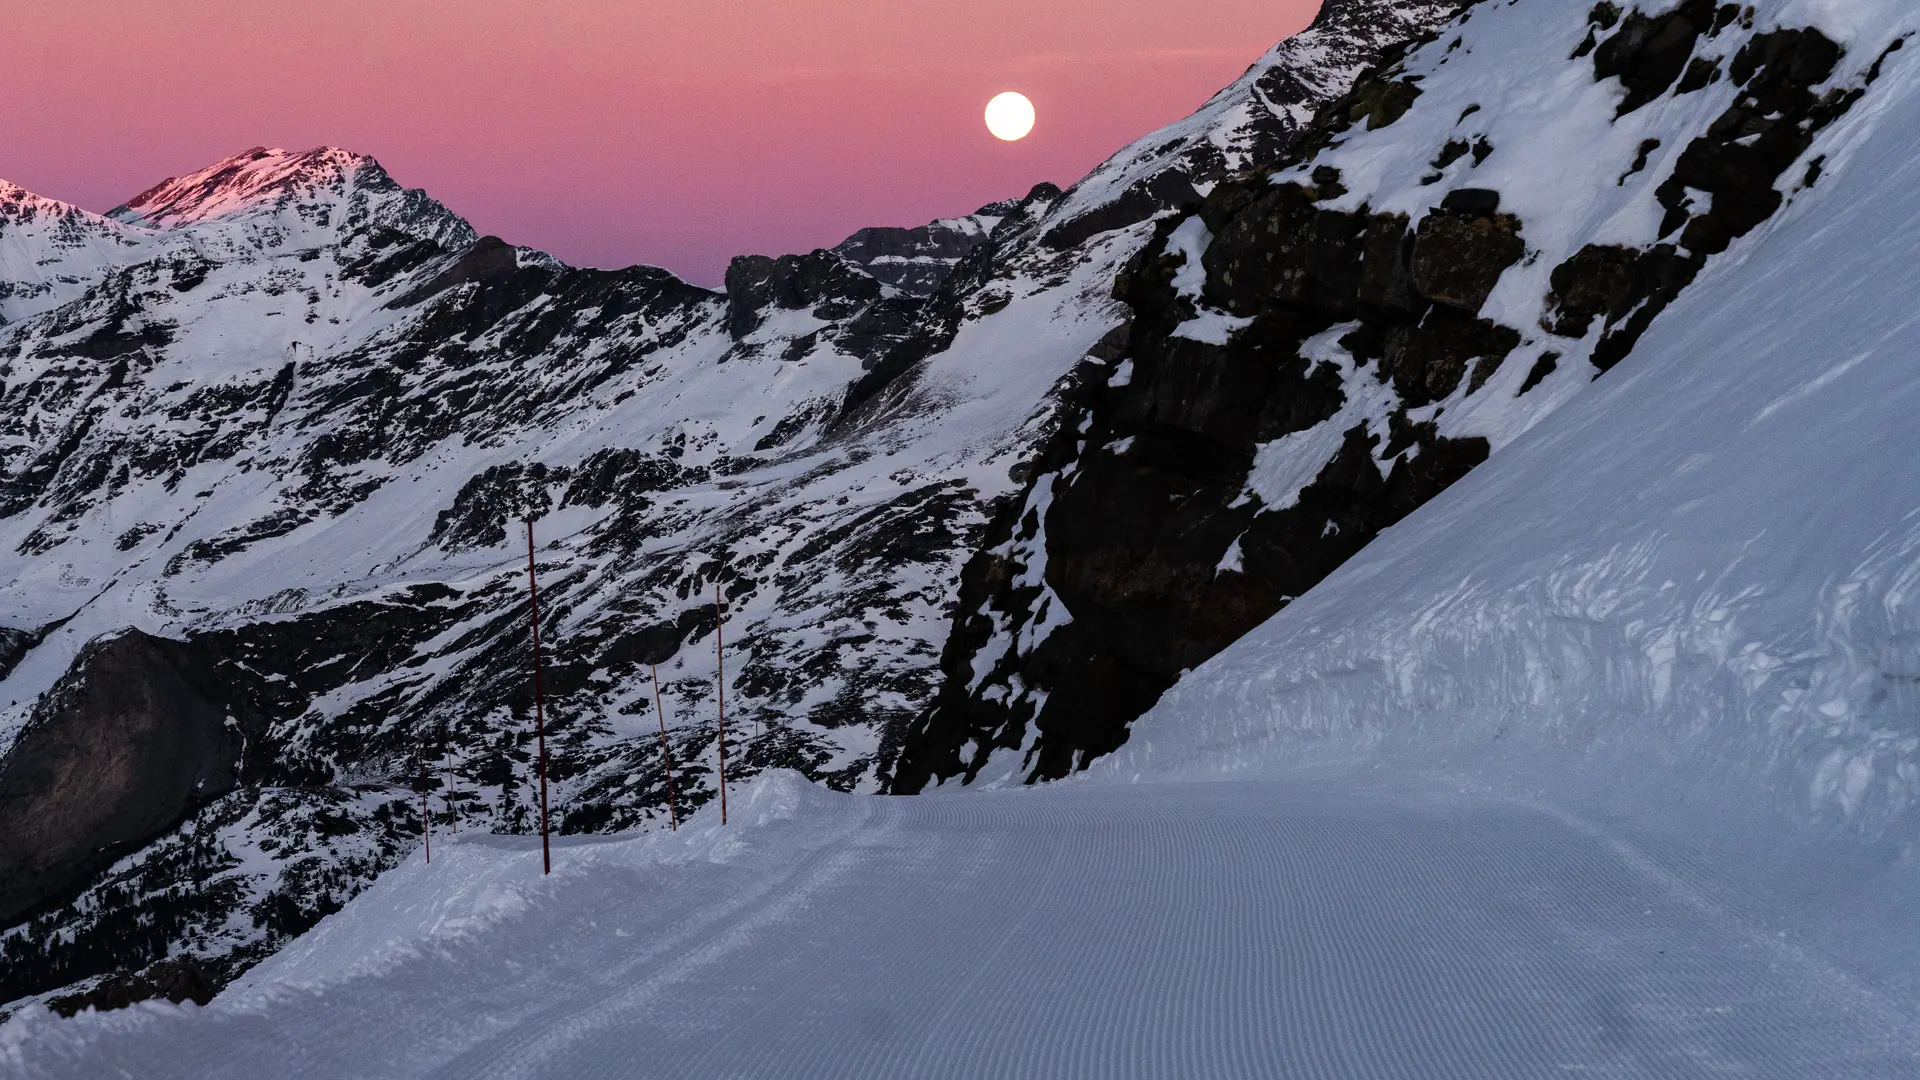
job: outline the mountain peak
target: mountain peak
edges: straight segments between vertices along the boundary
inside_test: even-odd
[[[27,221],[43,218],[52,219],[89,219],[98,220],[98,216],[71,204],[39,195],[12,182],[0,179],[0,220]]]
[[[366,168],[380,169],[371,157],[334,147],[323,147],[297,152],[277,148],[255,147],[190,174],[165,180],[109,212],[108,216],[125,223],[152,228],[170,228],[246,212],[252,208],[311,193],[323,188],[339,187]]]

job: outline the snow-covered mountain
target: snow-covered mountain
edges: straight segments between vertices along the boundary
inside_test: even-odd
[[[109,267],[135,256],[143,238],[116,227],[113,222],[73,206],[37,196],[13,184],[0,181],[0,261],[0,320],[11,322],[45,312],[77,297]]]
[[[895,786],[909,792],[939,778],[1058,777],[1127,742],[1130,723],[1189,671],[1309,590],[1376,536],[1558,409],[1630,353],[1641,335],[1708,268],[1818,184],[1840,144],[1825,132],[1868,98],[1903,37],[1829,33],[1793,4],[1748,8],[1691,0],[1632,9],[1522,4],[1493,20],[1477,5],[1431,42],[1369,73],[1319,116],[1294,156],[1215,186],[1191,212],[1160,219],[1153,244],[1131,262],[1115,290],[1130,306],[1130,334],[1104,387],[1092,387],[1018,502],[1002,513],[964,580],[941,696],[910,734]]]
[[[1920,479],[1913,469],[1920,341],[1909,269],[1920,231],[1920,67],[1892,45],[1920,29],[1920,13],[1862,0],[1783,0],[1716,47],[1794,62],[1809,27],[1841,49],[1813,94],[1865,89],[1845,111],[1800,129],[1822,174],[1697,267],[1620,359],[1531,423],[1284,608],[1176,681],[1113,751],[1062,782],[899,799],[840,793],[772,769],[735,797],[730,825],[709,805],[678,831],[564,839],[545,878],[537,840],[471,833],[407,862],[200,1009],[154,1005],[70,1018],[27,1009],[0,1027],[0,1062],[32,1080],[119,1074],[202,1078],[270,1075],[807,1077],[1150,1076],[1526,1080],[1551,1075],[1881,1080],[1920,1077],[1920,726],[1916,718]],[[1584,0],[1489,2],[1405,62],[1435,97],[1461,72],[1527,71],[1526,87],[1585,91]],[[1177,327],[1247,318],[1206,298],[1245,267],[1232,229],[1213,227],[1196,272]],[[1589,308],[1583,345],[1597,350],[1633,313],[1579,302],[1552,254],[1593,241],[1571,230],[1534,265],[1560,296],[1538,334]],[[1385,124],[1317,151],[1345,176],[1408,165]],[[1602,83],[1598,119],[1543,93],[1542,115],[1603,131],[1625,96]],[[1614,12],[1616,32],[1673,42],[1672,27]],[[1549,217],[1522,217],[1527,243],[1553,243]],[[1291,164],[1266,181],[1285,200],[1302,175]],[[1375,384],[1408,412],[1397,365]],[[1741,202],[1700,187],[1705,215]],[[1665,215],[1628,205],[1621,230]],[[1475,391],[1433,393],[1450,415]],[[1515,133],[1493,125],[1494,161]]]
[[[1052,187],[914,230],[865,229],[831,251],[736,259],[719,294],[650,268],[585,271],[475,233],[426,194],[401,188],[371,159],[342,150],[253,150],[156,186],[103,218],[18,193],[0,240],[10,291],[0,355],[0,550],[6,551],[0,726],[0,922],[0,999],[187,952],[221,982],[337,907],[418,843],[421,788],[444,829],[534,829],[524,516],[537,517],[555,820],[568,833],[664,823],[668,804],[650,670],[657,664],[682,811],[715,797],[715,591],[726,608],[728,767],[733,780],[778,765],[849,791],[883,786],[901,739],[937,692],[959,571],[1090,379],[1103,379],[1128,317],[1111,284],[1166,214],[1239,169],[1280,160],[1310,114],[1387,50],[1440,24],[1457,6],[1442,0],[1351,0],[1263,58],[1193,119],[1128,148],[1068,193]]]
[[[188,955],[221,984],[329,914],[416,848],[423,802],[441,829],[527,833],[535,824],[524,517],[537,518],[555,820],[566,833],[663,826],[668,802],[650,674],[656,664],[682,813],[715,799],[715,606],[725,605],[729,780],[784,767],[846,792],[1060,776],[1128,746],[1134,721],[1184,676],[1301,596],[1401,519],[1567,407],[1705,283],[1825,190],[1886,110],[1904,24],[1870,6],[1512,3],[1349,0],[1264,57],[1189,119],[1138,141],[1064,193],[1052,186],[918,229],[865,229],[830,251],[736,259],[719,294],[650,268],[583,270],[501,243],[349,152],[254,150],[154,188],[103,218],[18,192],[0,223],[0,267],[11,268],[0,344],[0,529],[8,582],[0,592],[0,746],[0,1000]],[[1188,724],[1230,765],[1235,736],[1168,704],[1148,725]]]

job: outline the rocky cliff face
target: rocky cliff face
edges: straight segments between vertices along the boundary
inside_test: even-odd
[[[858,230],[832,251],[859,266],[880,283],[912,296],[927,296],[936,291],[963,257],[985,242],[1000,222],[1020,209],[1020,199],[994,202],[963,218],[941,219],[916,228],[870,227]]]
[[[1334,3],[1315,36],[1277,48],[1191,120],[1125,150],[1073,190],[1051,187],[917,230],[864,230],[830,251],[736,261],[720,294],[652,269],[582,270],[484,236],[358,154],[255,149],[150,190],[103,218],[18,192],[0,223],[0,261],[10,284],[0,336],[0,617],[9,827],[48,843],[5,856],[14,925],[0,931],[0,999],[127,986],[159,959],[188,955],[215,986],[343,903],[419,841],[422,799],[437,828],[534,829],[525,518],[535,519],[555,822],[563,832],[664,825],[666,793],[652,693],[656,666],[682,812],[715,797],[715,601],[725,611],[729,777],[786,765],[842,789],[883,787],[910,723],[935,697],[960,569],[1127,336],[1113,280],[1157,236],[1158,219],[1241,168],[1278,159],[1315,103],[1342,92],[1380,49],[1452,9],[1411,0]],[[61,811],[87,773],[126,779],[130,811],[74,816]],[[180,760],[135,784],[114,763],[132,739],[180,740]],[[117,689],[101,682],[121,667],[147,673]]]
[[[240,778],[245,731],[217,702],[213,673],[197,664],[182,645],[135,631],[90,646],[71,674],[46,697],[0,769],[0,863],[10,870],[0,889],[0,919],[11,920],[50,897],[60,895],[175,825],[194,805],[229,793]]]
[[[1132,321],[1102,380],[1090,380],[1023,496],[1002,513],[965,572],[939,698],[909,731],[893,787],[912,792],[935,780],[1061,776],[1124,743],[1129,725],[1181,676],[1316,584],[1344,560],[1625,356],[1648,325],[1703,269],[1820,175],[1820,132],[1872,87],[1886,55],[1853,56],[1819,30],[1775,23],[1751,8],[1691,1],[1643,10],[1549,2],[1477,6],[1398,51],[1323,109],[1289,158],[1214,186],[1187,212],[1160,220],[1155,237],[1116,282]]]

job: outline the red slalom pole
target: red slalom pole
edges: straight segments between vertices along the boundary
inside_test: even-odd
[[[447,786],[444,799],[449,813],[452,833],[457,836],[457,827],[458,823],[457,808],[454,799],[452,774],[450,762],[443,760],[443,768],[444,778]]]
[[[653,689],[660,726],[660,739],[665,771],[667,791],[669,797],[670,819],[671,830],[677,831],[677,809],[672,759],[664,722],[664,713],[658,685],[657,665],[649,665],[652,672]]]
[[[431,826],[425,772],[423,768],[421,796],[423,823],[423,832],[425,852],[425,862],[430,865],[431,859]]]
[[[727,809],[725,763],[723,637],[723,617],[720,594],[720,585],[716,579],[714,587],[716,618],[716,695],[718,709],[718,735],[719,775],[722,821],[723,826],[727,823]]]
[[[534,659],[534,688],[536,704],[536,728],[538,743],[538,762],[541,829],[543,856],[543,874],[551,874],[551,860],[548,825],[547,758],[544,737],[543,703],[539,627],[533,521],[527,519],[529,589]]]

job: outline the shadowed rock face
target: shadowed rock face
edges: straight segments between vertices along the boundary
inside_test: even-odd
[[[93,646],[45,702],[0,769],[0,920],[9,920],[66,893],[131,850],[177,824],[194,805],[232,790],[238,779],[243,735],[211,694],[206,666],[187,645],[131,631]]]
[[[0,680],[13,670],[38,641],[38,635],[32,632],[12,628],[0,627]]]
[[[108,1011],[128,1007],[138,1002],[159,999],[179,1004],[190,1000],[202,1006],[212,1000],[214,992],[200,968],[191,959],[177,959],[158,963],[137,974],[120,974],[106,978],[86,992],[52,999],[48,1005],[61,1016],[70,1017],[84,1010]]]
[[[858,230],[833,249],[835,253],[861,266],[868,274],[910,296],[932,296],[962,258],[984,243],[995,226],[1018,210],[1022,200],[1012,199],[988,204],[967,217],[941,220],[913,228],[871,227]]]

